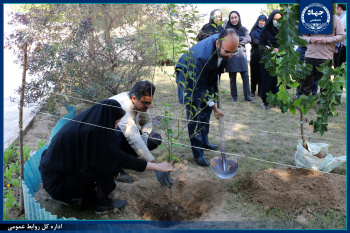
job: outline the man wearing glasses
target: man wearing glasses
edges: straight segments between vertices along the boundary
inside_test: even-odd
[[[161,135],[152,131],[153,127],[152,120],[149,110],[151,106],[155,90],[155,86],[149,81],[138,81],[133,87],[131,91],[122,93],[111,97],[110,99],[114,99],[118,101],[126,113],[121,119],[116,126],[117,142],[120,146],[120,149],[127,153],[143,159],[149,162],[157,162],[156,160],[150,151],[157,148],[162,142]],[[171,176],[166,172],[160,172],[156,171],[156,175],[160,183],[170,188],[173,183]],[[123,171],[122,171],[119,178],[115,181],[130,183],[134,181],[133,177]],[[138,129],[137,125],[141,125],[141,130]]]
[[[188,125],[188,129],[193,155],[198,165],[205,166],[210,165],[204,156],[203,148],[213,150],[218,149],[218,145],[210,144],[208,139],[210,115],[213,110],[216,119],[225,114],[220,110],[209,96],[214,94],[217,83],[218,76],[223,72],[228,60],[234,55],[238,53],[239,38],[235,29],[225,29],[219,34],[213,35],[199,42],[190,49],[189,54],[183,54],[176,65],[176,73],[178,89],[178,94],[179,102],[186,105],[186,109],[187,119],[191,121]]]

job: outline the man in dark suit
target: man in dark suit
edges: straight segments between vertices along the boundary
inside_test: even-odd
[[[213,145],[209,143],[208,139],[210,115],[213,109],[216,120],[225,114],[216,106],[210,96],[214,94],[218,76],[223,72],[228,60],[238,52],[239,38],[236,31],[232,29],[227,29],[218,34],[213,35],[199,42],[190,49],[189,53],[183,54],[176,65],[176,70],[179,102],[186,105],[186,109],[187,119],[191,121],[188,125],[188,129],[192,148],[192,152],[197,163],[202,166],[209,166],[209,163],[204,156],[203,148],[213,150],[218,149],[218,145]]]

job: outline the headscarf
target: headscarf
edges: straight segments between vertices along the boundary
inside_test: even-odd
[[[217,11],[219,11],[221,15],[220,22],[222,19],[222,12],[218,9],[213,9],[215,10],[211,11],[210,15],[209,24],[216,24],[217,25],[212,17],[213,17],[214,13]]]
[[[82,174],[91,177],[98,175],[110,175],[116,173],[123,162],[118,154],[122,153],[119,148],[116,142],[115,121],[123,117],[125,113],[118,101],[112,99],[108,99],[96,104],[75,116],[74,118],[63,126],[52,139],[48,148],[43,152],[40,164],[40,171],[53,172],[63,174]]]
[[[278,38],[277,40],[276,36],[279,32],[278,28],[276,28],[273,24],[273,20],[274,16],[278,13],[281,14],[279,10],[274,10],[270,15],[266,22],[264,27],[262,31],[261,30],[260,38],[262,38],[266,41],[269,41],[270,45],[268,46],[272,46],[271,45],[276,48],[280,47],[279,46],[279,44],[277,42]]]
[[[250,35],[253,34],[255,38],[259,39],[261,31],[262,31],[263,27],[262,28],[258,27],[259,23],[260,18],[261,19],[265,20],[265,24],[266,26],[267,17],[264,15],[260,15],[256,21],[250,32]]]
[[[218,11],[220,12],[221,16],[221,21],[222,19],[222,12],[218,9],[214,9],[216,10],[211,11],[210,16],[209,23],[205,24],[200,31],[200,32],[197,36],[197,40],[200,41],[207,38],[208,37],[217,33],[219,33],[224,30],[222,26],[215,23],[214,19],[212,18],[215,12]],[[217,26],[216,28],[211,25],[214,24]]]
[[[225,29],[230,28],[232,28],[236,30],[239,36],[245,36],[245,34],[247,30],[247,29],[243,27],[241,23],[241,19],[240,14],[236,11],[231,11],[229,15],[229,20],[228,18],[227,24],[225,28]],[[233,25],[230,20],[230,17],[232,13],[236,13],[238,15],[239,19],[238,23],[237,25]]]

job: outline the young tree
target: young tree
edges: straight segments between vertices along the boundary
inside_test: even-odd
[[[340,98],[335,98],[341,96],[341,86],[346,87],[346,63],[335,69],[329,68],[326,64],[319,69],[324,73],[323,77],[319,80],[319,85],[324,91],[316,95],[302,96],[296,100],[295,88],[300,85],[300,82],[311,72],[311,65],[305,63],[299,60],[300,54],[295,49],[296,46],[306,46],[307,42],[301,38],[298,27],[299,13],[299,5],[294,5],[281,4],[282,9],[281,11],[282,17],[278,21],[279,27],[278,42],[280,45],[278,53],[273,52],[273,47],[268,53],[264,53],[261,62],[265,64],[265,68],[269,71],[272,76],[277,76],[279,85],[279,92],[276,94],[268,93],[268,102],[273,105],[279,104],[282,114],[288,111],[294,115],[298,110],[300,117],[300,123],[301,137],[305,148],[307,149],[306,143],[303,132],[303,126],[305,122],[304,117],[311,108],[318,104],[317,116],[316,119],[310,121],[309,124],[314,126],[314,133],[318,132],[322,135],[327,131],[328,119],[333,116],[334,117],[338,115],[336,107],[340,105]]]

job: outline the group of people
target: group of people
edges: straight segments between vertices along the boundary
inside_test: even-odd
[[[158,163],[150,151],[158,147],[163,142],[160,134],[152,131],[152,119],[149,112],[156,87],[150,81],[139,81],[133,87],[131,91],[118,94],[100,102],[80,113],[62,127],[52,139],[49,146],[42,154],[39,168],[44,188],[50,196],[51,200],[67,205],[78,203],[83,211],[94,205],[96,213],[100,213],[117,208],[123,208],[128,203],[124,200],[113,199],[108,196],[116,187],[115,181],[128,182],[133,182],[133,178],[122,169],[130,169],[142,172],[146,170],[154,170],[158,181],[163,185],[171,188],[174,179],[167,173],[174,170],[170,163]],[[142,126],[140,131],[136,125]]]
[[[272,49],[276,52],[278,52],[279,45],[276,37],[279,32],[277,21],[282,16],[279,10],[274,10],[268,18],[264,15],[260,15],[249,32],[242,24],[240,14],[236,11],[231,11],[223,26],[218,23],[222,20],[222,12],[218,9],[214,9],[210,15],[210,22],[202,27],[197,37],[198,42],[212,35],[229,28],[235,29],[239,37],[239,42],[238,53],[229,60],[223,72],[229,72],[231,96],[233,102],[237,102],[237,93],[236,78],[237,72],[240,72],[243,83],[244,100],[251,102],[256,102],[249,96],[254,97],[257,90],[257,95],[261,97],[263,109],[268,111],[270,108],[267,99],[267,92],[277,93],[278,89],[277,78],[270,75],[269,73],[260,62],[263,53]],[[303,39],[310,43],[307,47],[298,47],[297,51],[301,54],[300,59],[306,63],[313,65],[314,68],[312,72],[301,84],[297,89],[298,94],[296,98],[303,94],[307,95],[311,93],[315,95],[318,90],[318,81],[322,75],[317,69],[320,65],[324,63],[329,59],[333,60],[334,67],[340,66],[346,59],[346,42],[345,38],[346,26],[346,4],[336,4],[336,11],[337,16],[333,14],[333,33],[326,36],[322,35],[315,36],[313,35],[303,35]],[[249,80],[248,65],[245,44],[251,43],[250,60],[250,74],[251,78],[249,91]],[[259,50],[259,46],[264,46],[264,51]],[[311,42],[310,37],[314,38]],[[309,51],[306,50],[309,46]],[[318,61],[312,60],[317,59]]]
[[[279,50],[278,38],[279,28],[278,20],[283,16],[279,10],[272,11],[268,18],[264,15],[259,16],[250,32],[242,25],[240,14],[236,11],[231,11],[227,22],[221,26],[222,14],[220,10],[216,9],[211,12],[209,23],[204,25],[197,37],[198,43],[193,46],[190,53],[183,54],[176,65],[176,74],[178,89],[178,96],[180,104],[186,104],[188,124],[188,130],[194,158],[199,165],[206,166],[210,165],[204,155],[204,149],[217,149],[218,145],[210,144],[208,139],[210,115],[213,110],[216,120],[220,116],[224,116],[224,112],[217,107],[211,96],[214,96],[217,89],[217,84],[220,79],[220,75],[225,72],[229,72],[232,101],[237,101],[236,73],[240,72],[243,83],[243,90],[245,101],[254,102],[250,97],[254,97],[258,86],[257,94],[261,97],[264,111],[271,109],[267,100],[267,92],[278,93],[278,82],[276,76],[271,76],[260,61],[263,53],[274,51],[276,54]],[[300,85],[299,93],[306,95],[310,94],[314,86],[323,74],[316,69],[329,59],[333,60],[334,52],[339,59],[338,65],[345,61],[346,43],[345,39],[346,23],[346,4],[337,4],[336,11],[339,16],[333,14],[333,34],[325,35],[316,34],[302,36],[308,43],[304,57],[306,63],[313,65],[313,70]],[[251,76],[251,92],[249,88],[249,80],[247,56],[245,47],[247,43],[252,43],[250,64]],[[261,51],[259,45],[263,47]]]
[[[85,210],[93,205],[97,213],[123,207],[127,204],[125,200],[112,199],[108,196],[116,187],[115,182],[134,182],[133,178],[123,169],[131,169],[141,172],[145,170],[154,170],[158,181],[169,188],[173,186],[173,180],[169,173],[175,169],[170,163],[159,163],[151,152],[162,143],[161,135],[153,131],[152,118],[149,113],[156,87],[148,81],[138,81],[131,91],[119,94],[96,104],[80,113],[65,125],[59,131],[52,139],[48,148],[43,152],[39,168],[42,178],[43,186],[52,200],[68,205],[80,202],[81,209]],[[243,82],[244,99],[252,103],[258,86],[257,95],[261,96],[264,110],[270,109],[265,95],[270,91],[277,93],[277,77],[272,77],[260,62],[262,53],[272,51],[278,52],[279,45],[277,41],[278,28],[277,21],[283,15],[275,9],[268,18],[264,15],[260,15],[250,32],[242,25],[240,14],[236,11],[232,11],[226,24],[222,26],[218,24],[222,19],[221,11],[217,9],[211,12],[209,24],[205,24],[197,37],[198,43],[189,49],[193,52],[182,54],[176,66],[176,77],[178,88],[178,101],[186,106],[186,114],[189,121],[188,132],[195,162],[201,166],[210,166],[204,155],[203,149],[216,150],[219,146],[210,143],[208,137],[210,116],[213,111],[216,119],[225,115],[212,98],[217,91],[217,84],[223,71],[229,72],[232,101],[237,101],[236,74],[240,72]],[[332,59],[336,50],[338,66],[344,61],[346,45],[344,27],[342,22],[346,23],[346,4],[337,4],[337,10],[342,18],[333,15],[333,35],[304,35],[303,37],[308,43],[305,54],[305,62],[314,65],[314,70],[301,85],[300,92],[306,95],[310,94],[314,82],[320,78],[316,67],[325,62],[328,58]],[[250,64],[251,74],[251,90],[249,86],[249,78],[247,57],[245,46],[248,42],[252,44]],[[335,44],[340,41],[336,49]],[[263,46],[263,51],[258,47]]]

